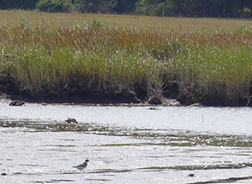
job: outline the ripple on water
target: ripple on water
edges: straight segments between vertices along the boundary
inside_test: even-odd
[[[22,183],[82,183],[85,181],[92,183],[145,183],[189,183],[193,184],[204,183],[222,183],[243,182],[247,183],[251,182],[252,164],[250,161],[252,156],[252,138],[250,135],[232,134],[221,134],[179,129],[171,128],[137,128],[118,126],[113,126],[109,124],[89,123],[80,122],[79,124],[73,125],[66,124],[64,121],[18,119],[2,118],[0,121],[0,141],[5,144],[0,144],[0,157],[1,173],[6,173],[6,176],[0,176],[8,183],[14,183],[19,180]],[[85,171],[77,171],[71,166],[81,163],[87,158],[91,160]]]
[[[94,123],[82,123],[74,125],[70,125],[64,122],[33,121],[21,120],[0,120],[0,127],[24,128],[28,128],[22,131],[55,132],[82,132],[88,134],[92,134],[110,136],[126,136],[133,137],[138,139],[153,140],[148,142],[141,143],[128,144],[100,144],[100,146],[133,146],[156,145],[183,146],[191,146],[202,145],[215,146],[238,147],[252,147],[252,136],[241,135],[213,134],[208,134],[200,133],[193,131],[184,131],[171,129],[171,130],[163,129],[165,130],[157,129],[131,129],[98,125]],[[70,147],[75,145],[58,145],[58,147]],[[15,133],[13,130],[9,132]]]

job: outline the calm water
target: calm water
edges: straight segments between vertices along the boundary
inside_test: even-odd
[[[226,183],[252,183],[252,108],[215,108],[193,107],[159,107],[155,111],[148,107],[112,107],[57,105],[26,104],[22,107],[8,107],[8,101],[0,101],[0,173],[6,173],[6,176],[0,176],[0,183],[106,183],[121,184],[125,183],[139,184],[158,183],[185,184]],[[88,167],[83,171],[76,170],[73,166],[81,163],[86,159],[90,160]],[[63,122],[69,117],[75,118],[80,122],[76,125],[70,125]],[[194,173],[194,177],[187,176]]]

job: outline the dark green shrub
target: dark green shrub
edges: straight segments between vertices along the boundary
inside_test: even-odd
[[[36,5],[37,9],[41,10],[39,11],[54,12],[71,12],[73,11],[75,7],[72,1],[73,0],[40,0]]]

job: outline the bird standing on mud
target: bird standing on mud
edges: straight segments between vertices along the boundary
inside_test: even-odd
[[[82,170],[86,168],[89,161],[90,160],[86,159],[85,162],[79,165],[75,166],[73,166],[73,168],[77,168],[78,170]]]

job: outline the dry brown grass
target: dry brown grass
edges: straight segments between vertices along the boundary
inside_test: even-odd
[[[22,17],[24,17],[33,24],[39,24],[44,19],[49,20],[49,22],[55,25],[60,25],[67,28],[71,27],[75,24],[79,24],[83,22],[89,23],[95,20],[103,23],[106,25],[111,25],[121,27],[129,26],[133,26],[139,28],[144,28],[161,31],[175,31],[190,32],[194,32],[198,30],[203,31],[221,31],[228,32],[233,31],[238,28],[243,24],[252,26],[252,21],[244,19],[229,19],[207,18],[186,18],[164,17],[141,16],[131,15],[122,15],[100,14],[85,14],[73,13],[69,14],[65,13],[46,13],[42,12],[30,11],[13,10],[11,11],[0,11],[0,26],[6,25],[6,23],[10,26],[15,26],[19,25]]]

